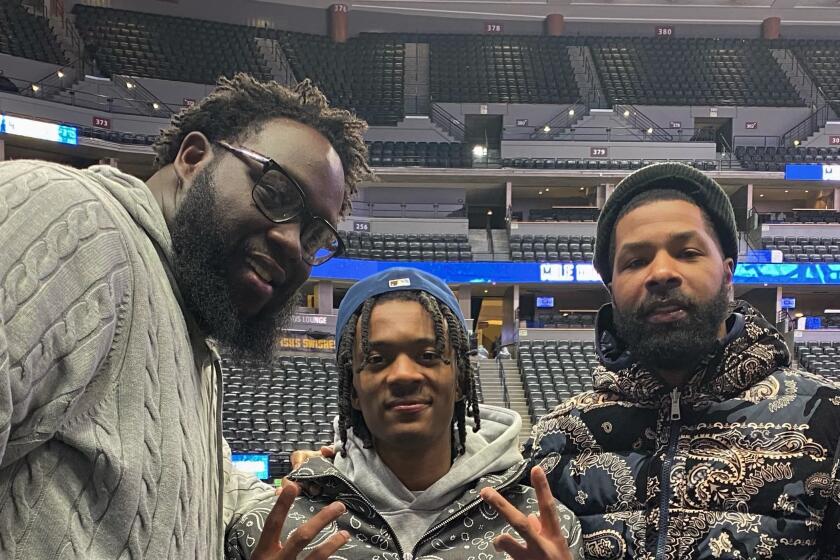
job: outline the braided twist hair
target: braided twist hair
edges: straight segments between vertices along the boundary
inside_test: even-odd
[[[385,293],[365,301],[358,311],[351,316],[338,343],[337,365],[339,370],[339,434],[342,444],[341,454],[345,456],[348,430],[352,428],[356,436],[361,439],[365,448],[373,447],[372,437],[361,413],[352,407],[353,385],[353,376],[364,368],[370,354],[370,317],[373,309],[377,303],[392,300],[418,302],[429,314],[433,321],[435,336],[435,349],[446,364],[452,364],[445,351],[448,342],[455,361],[457,383],[461,398],[456,401],[452,424],[452,459],[465,452],[466,430],[466,415],[473,418],[474,432],[480,430],[480,421],[474,369],[469,359],[469,341],[467,333],[456,316],[448,307],[426,292],[414,290],[406,290]],[[357,368],[353,368],[353,352],[358,335],[361,349],[361,357]]]

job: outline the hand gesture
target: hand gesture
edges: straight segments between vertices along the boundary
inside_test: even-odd
[[[292,506],[300,491],[299,487],[294,482],[286,482],[278,495],[278,499],[266,519],[264,528],[259,541],[251,556],[251,560],[296,560],[303,549],[328,525],[340,517],[347,510],[342,502],[334,502],[325,507],[308,521],[296,529],[285,542],[280,542],[283,525]],[[325,560],[350,540],[348,531],[340,531],[330,537],[306,556],[304,560]]]
[[[494,489],[488,487],[481,490],[480,495],[486,502],[502,515],[524,540],[525,544],[520,544],[511,534],[504,534],[495,538],[493,542],[495,549],[506,553],[515,560],[572,560],[572,556],[563,533],[555,504],[546,475],[541,467],[534,467],[531,471],[531,482],[536,492],[539,509],[539,516],[532,514],[527,516],[518,510]]]

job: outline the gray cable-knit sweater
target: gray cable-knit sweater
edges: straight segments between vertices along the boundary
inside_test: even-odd
[[[0,559],[221,559],[225,527],[235,512],[243,512],[272,493],[272,488],[232,469],[221,431],[221,369],[216,352],[188,324],[168,272],[172,242],[158,206],[144,182],[104,165],[82,171],[38,160],[0,163]]]

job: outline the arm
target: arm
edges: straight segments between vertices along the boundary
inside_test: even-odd
[[[0,166],[0,290],[0,467],[8,466],[53,437],[62,426],[85,413],[112,389],[121,356],[113,355],[124,323],[128,323],[132,280],[124,238],[103,203],[79,174],[48,164],[17,162]],[[101,371],[99,367],[109,359],[118,364]]]

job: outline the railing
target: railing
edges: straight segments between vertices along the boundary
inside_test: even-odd
[[[574,104],[555,115],[544,124],[534,129],[528,138],[533,139],[553,139],[558,130],[562,131],[568,129],[585,116],[589,115],[590,108],[580,97]]]
[[[654,141],[669,142],[673,140],[673,136],[659,125],[634,106],[627,104],[615,105],[613,109],[616,114],[623,118],[636,130],[640,131],[643,135],[651,137]]]
[[[650,132],[646,129],[642,130],[635,127],[575,126],[566,128],[552,128],[549,133],[537,134],[532,134],[530,138],[503,138],[506,142],[513,141],[549,140],[555,141],[593,141],[616,142],[673,142],[677,143],[700,142],[715,142],[714,136],[707,138],[707,128],[694,129],[690,128],[672,129],[672,133],[657,133],[655,128]]]
[[[836,101],[832,100],[819,107],[799,123],[793,126],[781,136],[780,145],[787,146],[799,145],[797,143],[807,138],[825,126],[828,120],[835,117],[831,104]]]
[[[402,218],[427,218],[443,219],[448,218],[457,219],[466,218],[468,209],[465,204],[413,203],[396,203],[392,204],[360,201],[353,201],[351,217],[379,217]]]
[[[77,88],[52,85],[48,75],[39,81],[35,81],[4,75],[18,90],[12,91],[0,87],[0,91],[16,94],[28,97],[43,99],[62,104],[88,108],[108,113],[138,115],[149,115],[165,117],[165,113],[155,111],[153,105],[147,105],[152,112],[139,110],[136,105],[143,103],[148,103],[148,101],[131,97],[105,95],[76,89]],[[160,102],[160,108],[168,108],[177,107],[179,104]],[[56,73],[51,73],[57,79],[64,79],[58,77]],[[67,94],[67,98],[60,95]]]
[[[773,51],[783,58],[780,62],[777,58],[784,71],[784,65],[788,65],[790,69],[787,76],[799,93],[807,95],[809,103],[814,103],[818,106],[824,105],[827,101],[825,94],[821,87],[817,86],[814,77],[805,66],[801,64],[793,52],[788,49],[773,49]]]
[[[592,59],[591,52],[587,46],[576,46],[569,49],[577,50],[579,55],[583,62],[585,84],[589,90],[585,100],[586,104],[589,108],[607,108],[607,104],[606,97],[603,93],[601,85],[600,77]]]
[[[132,96],[133,103],[138,109],[138,111],[146,111],[142,114],[159,117],[169,117],[180,109],[180,107],[174,107],[162,101],[138,81],[136,77],[129,76],[118,74],[113,74],[111,81],[128,94]]]
[[[505,374],[504,366],[500,357],[498,350],[495,359],[498,366],[498,371],[500,383],[502,390],[503,400],[505,408],[510,408],[511,401],[509,391],[507,385]],[[499,346],[499,352],[503,346]]]
[[[445,130],[447,133],[458,141],[463,141],[465,136],[465,129],[463,124],[453,115],[444,109],[437,103],[432,103],[430,111],[430,120],[435,124]]]
[[[778,147],[782,145],[780,136],[772,135],[738,135],[733,137],[733,143],[735,147],[742,146],[769,147]]]

